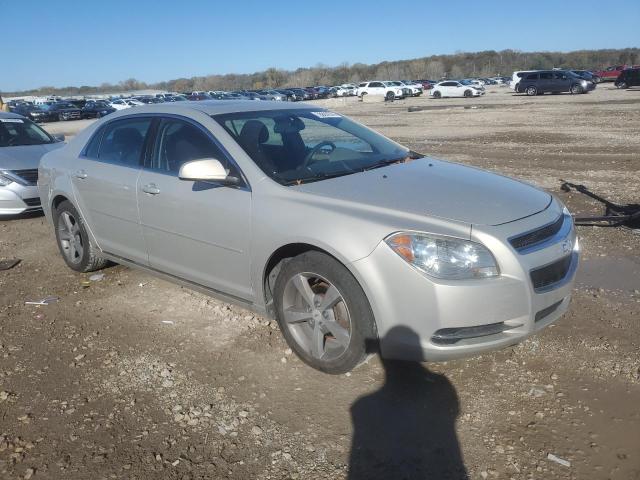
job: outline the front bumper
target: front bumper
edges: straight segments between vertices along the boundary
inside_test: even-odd
[[[31,211],[37,211],[42,209],[37,185],[24,186],[14,182],[4,187],[0,187],[0,215],[17,215]]]
[[[383,242],[367,257],[352,264],[369,298],[377,324],[381,353],[386,358],[423,361],[441,361],[470,356],[516,344],[557,320],[567,311],[579,258],[573,224],[561,242],[551,243],[543,248],[528,253],[519,253],[502,239],[543,225],[558,212],[541,212],[532,217],[498,227],[489,227],[471,240],[483,242],[492,250],[501,270],[501,276],[490,279],[447,281],[427,277],[407,264]],[[530,271],[569,256],[570,264],[561,280],[544,289],[534,288]]]

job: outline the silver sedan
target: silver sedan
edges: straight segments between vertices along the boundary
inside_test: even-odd
[[[62,146],[60,142],[65,137],[52,137],[36,124],[21,115],[10,113],[0,112],[0,215],[16,215],[26,212],[40,210],[41,206],[37,184],[38,165],[41,157],[47,152]]]
[[[39,186],[45,213],[52,224],[61,253],[70,268],[82,272],[103,268],[108,260],[136,267],[277,319],[286,341],[301,359],[313,367],[329,373],[347,372],[376,350],[389,359],[446,360],[515,344],[558,319],[568,308],[579,252],[572,218],[563,205],[549,194],[524,183],[474,168],[424,157],[337,113],[304,104],[291,105],[280,102],[205,101],[140,107],[110,115],[85,129],[64,148],[45,155],[40,166]]]

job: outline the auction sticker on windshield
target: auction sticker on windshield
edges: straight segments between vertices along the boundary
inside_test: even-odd
[[[5,119],[0,119],[0,122],[5,123],[23,123],[23,120],[21,119],[12,118],[9,118]]]
[[[333,112],[325,111],[320,111],[316,112],[309,112],[313,115],[319,118],[343,118],[338,114]]]

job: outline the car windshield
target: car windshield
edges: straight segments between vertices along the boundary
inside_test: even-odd
[[[283,109],[254,112],[243,112],[215,115],[214,119],[219,122],[260,168],[273,179],[283,185],[306,183],[360,172],[405,160],[413,154],[407,149],[364,127],[338,114],[324,110],[302,109]]]
[[[13,118],[0,118],[0,147],[2,147],[49,144],[54,142],[53,138],[48,135],[42,128],[27,119]]]

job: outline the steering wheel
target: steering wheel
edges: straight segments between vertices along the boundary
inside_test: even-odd
[[[337,147],[333,142],[329,141],[323,141],[316,145],[305,157],[302,164],[302,168],[306,168],[311,162],[313,156],[321,150],[326,147],[331,147],[329,154],[333,152]]]

